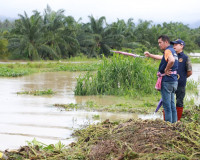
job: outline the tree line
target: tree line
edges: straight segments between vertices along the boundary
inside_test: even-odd
[[[128,51],[142,55],[145,50],[155,53],[160,53],[157,41],[158,36],[165,34],[169,36],[172,41],[179,38],[183,39],[186,43],[185,51],[190,52],[199,49],[200,45],[200,27],[193,29],[182,23],[176,22],[158,24],[153,24],[153,21],[140,20],[136,25],[131,17],[126,21],[122,19],[119,19],[115,22],[108,24],[104,16],[95,19],[92,15],[88,17],[90,22],[86,23],[82,23],[80,18],[77,22],[72,16],[64,16],[64,10],[53,11],[48,5],[42,16],[36,9],[30,17],[24,11],[24,15],[19,14],[19,18],[13,22],[6,20],[3,22],[0,21],[0,57],[10,57],[13,59],[27,59],[32,60],[43,59],[45,60],[64,59],[83,54],[89,57],[98,57],[102,55],[109,56],[113,53],[109,51],[113,49]]]

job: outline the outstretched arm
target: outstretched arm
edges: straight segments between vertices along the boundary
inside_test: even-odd
[[[147,51],[143,53],[146,55],[144,56],[149,57],[157,60],[161,60],[163,56],[161,55],[156,55],[152,54]]]

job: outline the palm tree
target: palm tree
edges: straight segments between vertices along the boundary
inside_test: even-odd
[[[76,33],[75,35],[76,30],[74,28],[74,23],[76,23],[73,17],[65,17],[64,14],[64,10],[59,10],[56,12],[51,10],[51,9],[48,5],[46,10],[45,8],[44,22],[45,28],[44,33],[45,37],[44,35],[46,41],[45,44],[49,45],[55,52],[54,56],[58,56],[60,58],[64,58],[76,55],[77,52],[79,47],[78,41],[76,39]],[[45,56],[49,57],[52,55],[50,55],[47,53],[45,53],[49,55],[45,55]]]
[[[138,44],[134,41],[136,40],[136,36],[134,34],[135,24],[133,23],[133,19],[131,18],[130,17],[126,23],[124,20],[119,20],[118,18],[118,21],[113,23],[112,25],[111,23],[111,25],[113,29],[114,32],[115,30],[115,42],[116,42],[114,47],[112,48],[119,48],[124,47],[129,48],[133,48]]]
[[[41,53],[45,52],[46,51],[53,53],[55,52],[49,47],[49,46],[44,43],[43,24],[42,19],[39,12],[35,11],[34,10],[34,14],[29,18],[26,12],[24,12],[24,17],[23,15],[19,15],[20,19],[16,20],[15,23],[15,27],[12,31],[13,36],[9,38],[9,49],[15,53],[16,53],[30,59],[31,60],[38,59],[41,57]]]
[[[108,56],[112,47],[118,47],[122,41],[123,35],[119,34],[116,30],[116,26],[112,25],[108,25],[106,22],[106,18],[104,17],[100,17],[99,19],[95,19],[93,16],[89,16],[90,22],[82,25],[78,35],[77,38],[79,42],[81,47],[81,51],[85,53],[89,56],[97,56],[101,54],[106,54],[104,55]]]
[[[137,38],[137,42],[142,44],[143,45],[147,46],[148,47],[151,45],[149,39],[150,35],[151,31],[150,33],[150,29],[152,22],[153,21],[145,21],[139,20],[139,24],[137,26],[134,31],[134,34]]]
[[[63,47],[61,48],[62,52],[62,56],[64,57],[68,57],[75,56],[80,52],[80,45],[76,37],[77,37],[77,34],[79,26],[78,22],[76,22],[74,18],[70,16],[64,18],[64,29],[61,34],[60,36],[63,38],[64,42],[62,45]]]
[[[95,20],[93,16],[89,16],[90,20],[90,23],[82,24],[79,29],[78,31],[77,38],[79,42],[81,51],[90,57],[96,57],[98,55],[101,41],[102,41],[102,35],[104,28],[103,29],[103,24],[105,20],[105,17],[101,17],[99,20]]]
[[[25,11],[24,13],[24,17],[23,15],[19,15],[20,19],[15,21],[15,27],[12,31],[13,35],[14,34],[10,39],[9,49],[19,53],[20,54],[21,54],[32,60],[35,59],[39,58],[39,50],[42,45],[41,43],[40,45],[41,39],[41,17],[37,11],[36,13],[29,18]]]
[[[51,10],[49,6],[45,10],[44,18],[41,17],[39,12],[35,11],[33,15],[29,18],[25,11],[24,15],[19,15],[20,19],[16,20],[14,29],[12,31],[13,36],[8,40],[10,41],[9,45],[9,49],[15,53],[16,53],[32,60],[41,58],[44,59],[57,59],[69,57],[76,54],[78,51],[79,45],[76,39],[76,35],[74,30],[70,23],[69,17],[65,17],[63,9],[56,12]]]
[[[0,56],[3,55],[7,56],[5,55],[8,54],[7,52],[8,40],[4,37],[4,33],[2,32],[0,32]]]
[[[163,30],[166,30],[166,34],[170,37],[171,40],[180,39],[184,40],[186,44],[186,46],[184,50],[189,51],[187,52],[191,52],[194,48],[197,48],[197,45],[195,43],[195,38],[197,34],[193,34],[195,33],[187,26],[189,25],[185,25],[182,23],[175,22],[172,22],[168,23],[163,23]]]

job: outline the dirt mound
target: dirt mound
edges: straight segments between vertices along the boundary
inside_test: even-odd
[[[181,122],[175,124],[167,123],[161,120],[152,120],[154,121],[146,120],[145,121],[139,120],[135,121],[131,120],[121,123],[117,125],[112,123],[107,120],[107,121],[102,124],[89,129],[83,130],[77,134],[81,137],[78,143],[83,142],[82,147],[90,153],[86,155],[86,159],[96,160],[113,159],[117,160],[124,159],[146,159],[147,157],[150,159],[192,159],[191,156],[194,155],[199,158],[198,155],[200,144],[198,144],[198,140],[200,140],[197,136],[192,138],[193,134],[197,134],[196,130],[195,132],[189,131],[187,127]],[[193,148],[193,150],[189,150],[188,148]]]
[[[92,146],[90,150],[89,159],[102,159],[104,156],[106,160],[106,155],[110,154],[111,153],[114,155],[119,155],[117,159],[120,159],[126,155],[122,154],[126,152],[131,152],[132,153],[131,155],[136,158],[140,155],[136,154],[136,153],[158,153],[163,152],[168,149],[167,148],[166,143],[171,140],[175,137],[179,136],[177,132],[176,131],[176,127],[170,125],[162,121],[157,120],[157,121],[136,121],[129,120],[129,121],[122,124],[121,124],[112,130],[112,134],[111,134],[106,138],[97,142],[97,143]],[[135,153],[134,155],[132,152],[136,152]]]
[[[24,147],[16,152],[7,153],[8,157],[12,159],[22,159],[26,158],[31,159],[37,159],[60,160],[64,159],[69,160],[73,160],[77,159],[82,160],[127,160],[131,159],[144,160],[148,159],[151,160],[169,159],[174,160],[180,160],[178,159],[187,160],[195,160],[200,159],[200,132],[199,109],[194,112],[195,113],[190,112],[191,117],[183,118],[183,122],[179,122],[172,124],[159,119],[155,120],[135,120],[131,119],[127,121],[113,122],[107,120],[102,123],[91,125],[84,129],[76,131],[74,135],[78,137],[78,141],[76,143],[74,142],[66,148],[63,149],[58,152],[51,147],[46,147],[46,150],[43,150],[37,146],[32,146],[30,149],[30,146]]]

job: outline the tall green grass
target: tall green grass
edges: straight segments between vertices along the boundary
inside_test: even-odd
[[[190,58],[192,63],[200,63],[200,58]]]
[[[188,96],[189,95],[192,96],[190,95],[198,96],[199,94],[198,86],[200,83],[199,82],[192,79],[189,79],[186,84],[186,92],[188,92]],[[191,100],[193,99],[190,99],[189,104],[192,105],[192,101]]]
[[[79,77],[77,80],[77,85],[75,89],[75,95],[96,95],[100,94],[113,95],[126,95],[135,96],[143,94],[147,95],[148,94],[157,94],[158,92],[154,89],[155,85],[157,79],[156,74],[158,67],[158,63],[152,60],[144,58],[136,58],[119,55],[115,54],[112,58],[109,59],[103,58],[103,62],[98,69],[97,74],[93,74],[88,72],[84,77]]]
[[[192,79],[189,79],[186,84],[186,90],[191,91],[197,90],[198,92],[198,88],[199,82]]]

